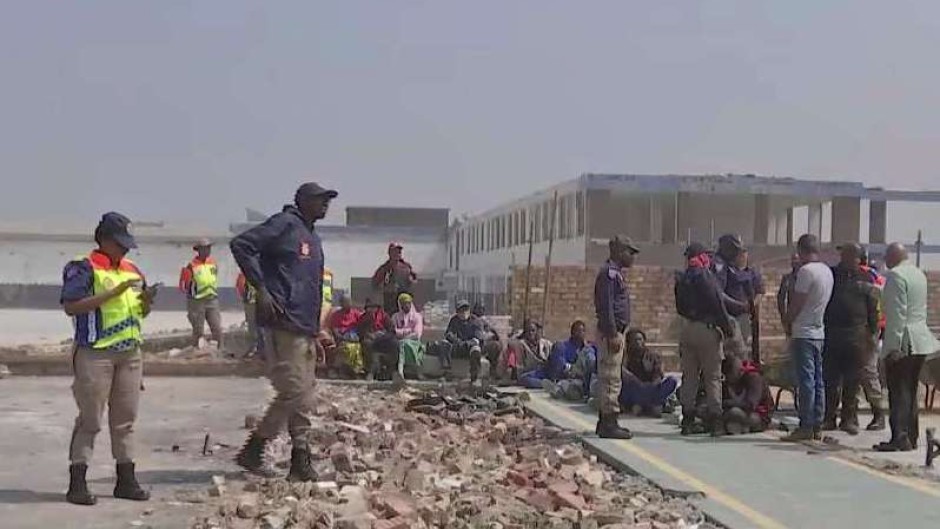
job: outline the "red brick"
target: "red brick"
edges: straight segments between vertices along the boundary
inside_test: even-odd
[[[560,492],[552,491],[552,495],[557,499],[558,503],[562,506],[577,510],[586,510],[588,507],[586,501],[581,496],[576,493],[561,491]]]
[[[373,529],[407,529],[411,526],[411,522],[405,517],[398,516],[390,519],[376,520],[373,524]]]

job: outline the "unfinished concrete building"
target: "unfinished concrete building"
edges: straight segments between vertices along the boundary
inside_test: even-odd
[[[506,305],[511,267],[527,265],[529,240],[532,236],[532,264],[544,266],[552,238],[552,265],[598,266],[606,259],[608,238],[619,233],[629,236],[643,249],[638,264],[678,266],[682,265],[682,249],[689,239],[712,244],[723,233],[738,233],[751,248],[752,259],[766,266],[786,262],[793,243],[802,232],[816,233],[823,242],[858,240],[868,243],[873,253],[878,254],[886,244],[888,202],[940,202],[940,191],[894,191],[868,187],[856,182],[822,181],[742,175],[707,176],[586,174],[452,224],[448,239],[448,281],[456,295],[485,301],[498,311]],[[924,253],[940,252],[940,247],[923,246]]]

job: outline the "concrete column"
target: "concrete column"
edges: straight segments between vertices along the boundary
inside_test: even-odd
[[[838,243],[845,241],[858,241],[860,233],[860,199],[857,197],[834,197],[832,201],[832,241]]]
[[[768,244],[775,235],[773,231],[773,226],[771,226],[772,214],[770,210],[770,197],[765,194],[759,194],[754,196],[754,224],[753,241],[755,244],[762,245]]]
[[[662,243],[662,214],[662,203],[663,197],[659,195],[650,195],[649,202],[649,228],[648,241],[652,243]]]
[[[775,224],[775,231],[773,239],[773,244],[780,246],[784,246],[788,244],[787,236],[792,227],[786,210],[774,214]]]
[[[887,205],[886,201],[874,201],[870,201],[869,226],[869,243],[878,243],[882,244],[886,243],[886,221]]]
[[[785,240],[782,245],[788,246],[792,245],[794,238],[794,228],[793,207],[786,209],[786,233]],[[777,244],[780,244],[779,240]]]
[[[808,226],[807,233],[815,235],[821,240],[822,236],[822,219],[823,205],[821,202],[808,205]]]
[[[663,197],[661,204],[661,239],[664,244],[675,244],[677,241],[677,235],[678,209],[679,193],[672,195]]]

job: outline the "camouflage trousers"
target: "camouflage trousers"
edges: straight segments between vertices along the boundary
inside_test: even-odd
[[[621,373],[625,347],[625,339],[622,333],[619,333],[616,339],[598,335],[597,340],[599,350],[597,360],[598,370],[597,374],[598,386],[598,406],[600,414],[617,414],[620,410],[619,399],[622,383]]]

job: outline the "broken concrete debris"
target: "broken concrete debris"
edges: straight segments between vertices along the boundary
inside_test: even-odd
[[[240,527],[281,529],[314,527],[319,529],[494,528],[510,529],[555,528],[711,527],[688,500],[668,496],[641,478],[617,473],[586,452],[573,435],[526,415],[516,397],[488,390],[445,388],[426,394],[408,388],[394,393],[349,386],[318,387],[316,413],[308,442],[319,482],[291,483],[282,478],[247,477],[246,483],[212,479],[211,500],[216,512],[195,521],[193,529]],[[284,468],[290,457],[290,442],[285,435],[269,444],[266,456],[275,467]]]

